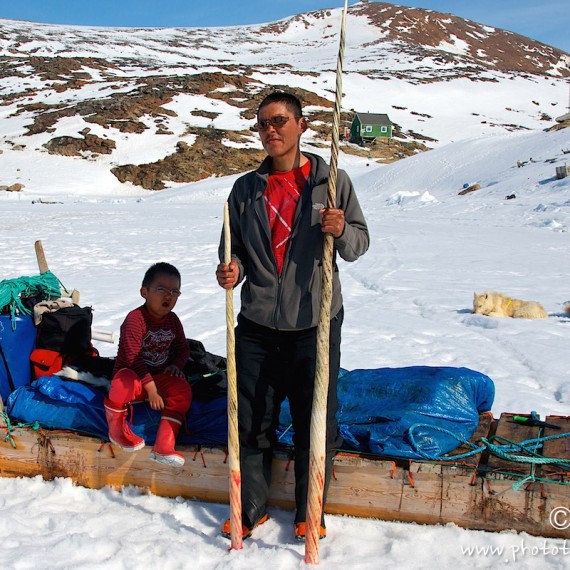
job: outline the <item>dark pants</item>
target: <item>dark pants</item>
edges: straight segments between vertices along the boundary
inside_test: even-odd
[[[288,397],[294,430],[296,522],[305,521],[309,473],[310,429],[316,361],[316,328],[299,331],[279,331],[255,324],[239,315],[236,331],[236,358],[238,389],[238,411],[240,442],[240,458],[242,482],[242,516],[244,524],[251,529],[265,513],[271,478],[271,467],[280,407],[285,397]],[[340,347],[343,312],[342,308],[331,321],[329,366],[330,376],[327,406],[327,447],[324,506],[328,486],[332,472],[332,461],[339,442],[336,414],[338,406],[337,393],[337,382],[340,363]]]

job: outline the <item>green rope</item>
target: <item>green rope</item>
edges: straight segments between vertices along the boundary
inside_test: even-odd
[[[416,452],[426,460],[435,461],[455,461],[476,455],[477,454],[481,453],[487,449],[486,445],[478,446],[473,443],[442,427],[426,424],[417,423],[410,426],[407,434],[413,449]],[[418,428],[427,428],[431,430],[440,432],[450,436],[459,442],[459,443],[471,448],[471,451],[451,456],[440,456],[426,452],[421,449],[414,436],[414,430]]]
[[[4,441],[8,442],[8,440],[14,449],[17,447],[13,438],[11,432],[16,428],[30,427],[32,430],[37,431],[42,428],[38,421],[31,422],[27,423],[21,423],[19,422],[13,425],[8,414],[4,411],[0,411],[0,418],[4,421],[7,432],[6,436]]]
[[[501,436],[494,436],[488,440],[484,438],[481,439],[491,453],[505,460],[517,463],[525,463],[542,465],[547,464],[559,465],[570,470],[570,463],[568,459],[546,457],[539,454],[530,447],[537,449],[541,448],[544,442],[552,440],[570,437],[570,432],[546,437],[542,437],[516,442]],[[495,445],[492,441],[504,441],[505,445]],[[527,455],[520,455],[516,452],[521,452]]]
[[[21,297],[41,295],[44,300],[61,297],[60,287],[64,287],[59,280],[50,270],[40,275],[28,277],[24,276],[17,278],[0,281],[0,310],[8,306],[10,309],[10,313],[12,321],[12,329],[15,330],[16,326],[16,322],[15,318],[17,314],[29,315],[33,312],[23,304]]]
[[[542,449],[544,442],[559,439],[570,437],[570,432],[544,437],[540,437],[522,441],[516,442],[504,437],[495,435],[489,438],[482,437],[478,446],[467,440],[444,428],[427,424],[413,424],[408,431],[408,436],[415,451],[425,459],[432,461],[456,461],[486,451],[509,462],[531,464],[531,474],[513,485],[513,489],[517,490],[526,483],[530,481],[543,481],[561,484],[570,485],[570,482],[566,483],[538,477],[535,473],[535,466],[540,465],[557,465],[570,471],[570,463],[568,459],[547,457],[539,454],[536,450]],[[462,444],[470,447],[471,451],[451,456],[438,456],[434,454],[430,454],[422,450],[415,439],[413,431],[417,428],[426,428],[443,433],[452,437]],[[521,476],[521,474],[512,473],[510,475]],[[495,442],[502,442],[498,446]]]

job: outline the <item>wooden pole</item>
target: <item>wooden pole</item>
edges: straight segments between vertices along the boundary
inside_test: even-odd
[[[37,240],[34,245],[35,247],[36,257],[40,274],[44,274],[49,272],[49,267],[46,259],[41,240]],[[70,297],[73,304],[79,304],[80,296],[80,292],[74,289],[70,291],[62,287],[60,292],[62,297]]]
[[[241,490],[241,478],[238,423],[238,401],[235,350],[234,310],[233,303],[233,288],[228,288],[226,292],[227,364],[227,381],[228,385],[227,402],[228,424],[228,452],[229,472],[230,530],[231,548],[238,550],[243,548]],[[229,210],[227,201],[224,206],[224,263],[229,264],[231,260],[231,232]]]
[[[38,266],[40,274],[48,273],[49,269],[45,256],[41,240],[37,240],[35,243],[35,249]]]
[[[323,274],[320,310],[317,332],[317,351],[315,380],[310,433],[309,476],[305,546],[305,564],[319,564],[319,535],[323,506],[323,499],[325,479],[326,448],[327,401],[329,381],[329,356],[333,269],[332,265],[334,241],[332,234],[328,233],[324,235],[323,258],[322,262]],[[341,26],[339,51],[337,60],[335,110],[334,108],[330,169],[328,181],[328,207],[332,208],[336,207],[336,189],[339,146],[339,131],[342,95],[342,72],[344,52],[347,5],[347,0],[345,0]]]

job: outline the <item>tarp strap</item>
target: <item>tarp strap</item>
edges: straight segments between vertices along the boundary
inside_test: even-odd
[[[5,355],[4,350],[1,343],[0,344],[0,355],[5,368],[10,389],[10,392],[13,392],[15,390],[15,386],[8,363],[7,359]]]

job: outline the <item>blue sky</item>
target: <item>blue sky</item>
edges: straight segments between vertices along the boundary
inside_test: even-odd
[[[103,26],[153,27],[222,26],[259,23],[273,21],[298,13],[324,8],[343,7],[343,0],[213,0],[209,2],[182,0],[96,0],[91,2],[79,0],[2,0],[0,7],[0,18],[19,19],[50,23]],[[427,8],[443,12],[448,12],[485,24],[513,31],[570,52],[570,11],[567,0],[529,0],[421,1],[397,2],[402,5]],[[356,4],[354,0],[349,0],[349,5]]]

